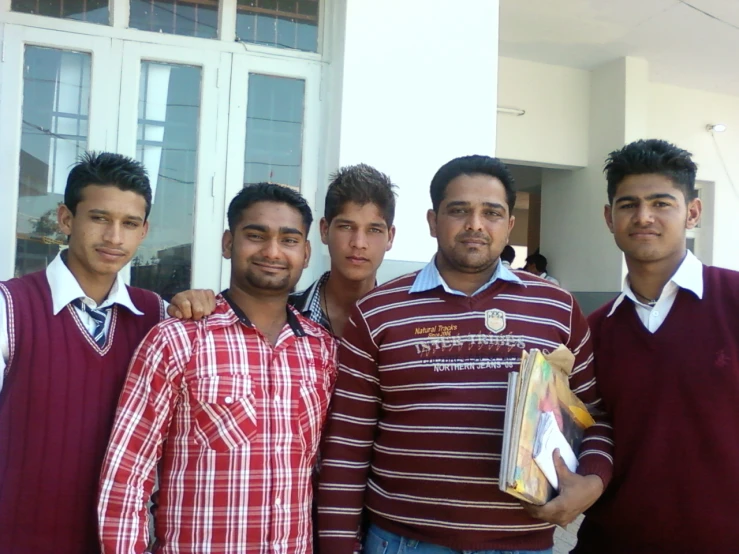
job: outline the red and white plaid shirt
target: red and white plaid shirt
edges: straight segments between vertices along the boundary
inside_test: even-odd
[[[335,341],[324,329],[288,308],[288,320],[274,348],[237,307],[219,295],[214,313],[201,322],[166,320],[150,331],[134,356],[120,402],[102,474],[98,510],[103,551],[107,554],[143,553],[146,549],[148,534],[147,503],[153,488],[156,466],[161,461],[156,533],[161,554],[308,554],[312,553],[311,474],[337,371]]]

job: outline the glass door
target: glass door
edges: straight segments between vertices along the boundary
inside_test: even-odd
[[[315,251],[314,260],[318,258],[319,240],[318,227],[319,213],[315,213],[318,169],[320,66],[275,58],[234,54],[231,75],[231,97],[229,108],[228,148],[226,170],[226,204],[235,196],[242,187],[261,182],[272,182],[295,188],[305,197],[313,208],[315,221],[310,236]],[[228,260],[223,260],[221,287],[228,287],[230,269]],[[310,268],[305,270],[299,287],[309,283],[316,277]]]
[[[218,133],[219,126],[226,124],[230,54],[159,46],[155,48],[139,43],[125,42],[123,46],[123,64],[120,109],[118,151],[132,156],[143,162],[149,172],[153,193],[149,233],[129,267],[131,285],[156,291],[168,300],[177,292],[191,288],[217,288],[220,281],[220,248],[224,214],[225,144],[225,132]]]
[[[0,119],[2,126],[0,137],[0,194],[3,200],[0,206],[0,237],[14,237],[14,240],[3,240],[0,250],[0,279],[8,279],[44,269],[66,243],[66,238],[57,231],[56,210],[62,200],[69,168],[85,150],[111,148],[109,141],[114,140],[116,121],[108,115],[116,112],[114,91],[117,87],[115,64],[111,57],[111,40],[5,24],[3,33],[5,61],[0,67]]]

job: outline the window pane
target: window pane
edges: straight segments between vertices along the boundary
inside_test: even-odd
[[[218,0],[196,0],[188,2],[177,0],[130,0],[130,27],[143,30],[205,38],[217,38],[218,14]]]
[[[313,52],[317,52],[318,40],[318,20],[319,0],[237,0],[237,11],[236,36],[241,41]]]
[[[193,219],[196,175],[197,171],[201,78],[200,67],[143,62],[141,69],[138,117],[137,158],[147,168],[151,181],[153,196],[149,233],[133,261],[131,279],[133,285],[155,291],[168,300],[176,293],[190,288],[191,276],[192,244],[194,229]]]
[[[62,202],[68,171],[87,147],[91,62],[91,55],[31,46],[26,46],[24,56],[24,76],[19,191],[19,205],[15,275],[19,276],[44,269],[67,239],[58,230],[56,216],[57,207]]]
[[[109,24],[108,0],[12,0],[11,7],[13,11],[53,17],[73,19],[100,24]]]
[[[304,80],[253,74],[249,75],[246,132],[245,165],[244,180],[246,185],[261,182],[272,182],[290,186],[299,190],[301,182],[303,117],[305,84]]]

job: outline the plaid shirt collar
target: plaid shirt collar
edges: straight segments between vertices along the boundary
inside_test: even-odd
[[[325,272],[322,276],[306,289],[303,291],[291,294],[288,302],[303,316],[319,324],[327,330],[331,331],[331,326],[327,316],[323,309],[321,301],[321,290],[330,276],[330,272]]]

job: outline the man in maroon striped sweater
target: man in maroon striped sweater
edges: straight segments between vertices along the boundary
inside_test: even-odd
[[[641,140],[610,154],[606,166],[608,202],[604,216],[619,248],[624,252],[628,272],[622,294],[590,316],[596,359],[596,372],[605,407],[612,417],[616,444],[613,481],[599,501],[589,510],[579,533],[578,554],[730,553],[739,551],[739,527],[736,523],[736,502],[739,497],[739,416],[739,272],[703,265],[686,247],[686,229],[694,228],[701,217],[701,202],[695,190],[696,166],[688,152],[662,140]]]
[[[515,551],[551,552],[554,523],[567,524],[598,498],[612,473],[610,426],[601,421],[589,431],[580,456],[579,475],[568,472],[559,462],[562,487],[559,497],[541,508],[526,507],[497,489],[508,372],[518,369],[521,351],[532,348],[553,349],[563,342],[577,357],[570,381],[573,389],[595,413],[600,404],[592,368],[592,350],[587,322],[570,293],[533,275],[508,269],[498,261],[514,223],[515,190],[510,172],[499,160],[481,155],[454,159],[439,170],[431,183],[432,210],[428,211],[429,230],[439,245],[436,256],[423,270],[379,286],[357,303],[347,324],[339,356],[340,372],[325,441],[319,491],[319,538],[321,554],[351,554],[364,507],[370,523],[363,552],[390,554],[413,549],[414,554]]]

